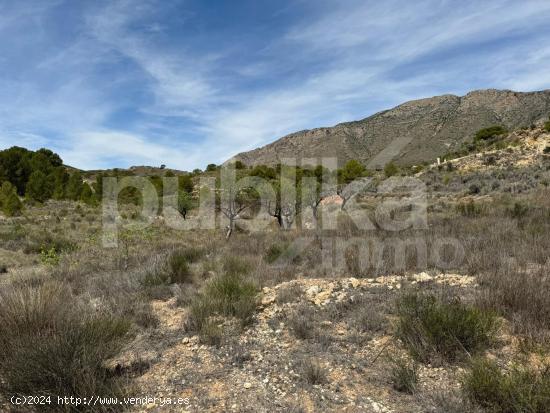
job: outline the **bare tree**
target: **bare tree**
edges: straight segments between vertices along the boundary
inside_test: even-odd
[[[318,227],[318,209],[324,196],[321,191],[321,185],[316,178],[309,177],[307,178],[303,178],[301,182],[301,196],[302,208],[311,208],[314,228],[317,229]]]
[[[273,217],[277,219],[279,227],[283,228],[284,224],[283,223],[283,218],[281,205],[280,198],[280,185],[278,181],[272,184],[274,191],[270,196],[266,196],[262,201],[268,214]]]
[[[221,186],[218,192],[218,209],[229,221],[226,234],[226,239],[230,238],[235,228],[237,220],[241,218],[241,213],[246,210],[254,206],[258,201],[258,195],[251,186],[236,181],[235,168],[222,168],[220,182]]]
[[[237,188],[235,185],[222,189],[221,201],[218,208],[229,221],[226,234],[226,239],[230,238],[235,228],[237,220],[241,218],[241,213],[250,208],[256,203],[258,199],[250,188]]]
[[[372,178],[365,177],[363,178],[356,179],[346,184],[340,184],[337,189],[337,193],[342,199],[341,210],[345,210],[347,203],[361,193],[366,191],[372,181]]]
[[[281,229],[286,230],[290,229],[294,222],[299,209],[299,203],[295,181],[284,176],[277,182],[273,183],[271,195],[267,196],[263,200],[266,209],[269,215],[276,218]]]

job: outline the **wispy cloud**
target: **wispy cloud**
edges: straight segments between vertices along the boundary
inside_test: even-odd
[[[464,1],[459,3],[445,0],[405,1],[286,1],[262,15],[246,15],[250,11],[235,3],[218,5],[218,14],[195,0],[142,1],[121,0],[95,3],[0,3],[5,12],[0,17],[0,69],[4,74],[0,82],[0,145],[49,146],[60,152],[68,163],[85,169],[147,163],[189,169],[224,160],[238,152],[254,148],[293,131],[358,119],[406,100],[444,93],[464,93],[472,89],[490,87],[528,90],[550,88],[549,70],[550,4],[546,1]]]
[[[171,165],[176,165],[185,158],[184,154],[167,146],[156,144],[143,136],[115,131],[94,131],[80,133],[69,141],[66,149],[60,149],[61,155],[67,159],[71,159],[78,165],[83,165],[89,169],[100,168],[109,168],[119,162],[129,165],[157,165],[160,159]]]

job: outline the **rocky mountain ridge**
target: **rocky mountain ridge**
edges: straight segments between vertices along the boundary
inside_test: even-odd
[[[248,165],[268,164],[273,165],[286,158],[312,158],[335,157],[340,165],[351,159],[357,159],[372,168],[379,168],[391,160],[400,165],[408,165],[429,161],[457,148],[464,142],[471,139],[477,130],[494,125],[502,125],[511,130],[540,123],[550,115],[550,90],[534,92],[522,92],[489,89],[470,92],[466,96],[445,95],[406,102],[394,108],[377,113],[362,120],[338,124],[332,127],[325,127],[297,132],[283,137],[265,146],[236,155],[232,160],[239,160]]]

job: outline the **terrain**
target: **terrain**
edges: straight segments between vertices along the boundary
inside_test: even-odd
[[[422,165],[367,171],[353,162],[336,174],[344,189],[351,177],[368,178],[372,184],[342,205],[340,188],[320,205],[321,222],[332,216],[337,226],[326,229],[315,227],[310,208],[302,206],[290,227],[279,226],[276,217],[264,213],[269,224],[261,231],[252,231],[250,223],[258,212],[252,207],[238,217],[232,236],[226,237],[227,217],[216,209],[217,227],[188,230],[173,228],[162,213],[148,220],[132,193],[124,195],[131,201],[118,204],[118,245],[106,248],[102,243],[104,217],[99,203],[73,199],[25,200],[20,215],[0,217],[0,410],[11,412],[69,411],[198,412],[457,412],[547,412],[550,393],[550,256],[550,129],[541,125],[504,132],[472,133],[443,160],[433,157]],[[188,401],[181,405],[162,405],[157,401],[128,404],[15,406],[9,399],[13,394],[119,397],[171,397]],[[384,190],[384,182],[412,180],[423,189],[428,225],[392,230],[378,214],[384,202],[402,202],[390,214],[392,219],[406,219],[418,206],[404,187]],[[195,175],[185,174],[188,192],[198,197],[200,177],[216,177],[220,169]],[[238,177],[267,177],[278,172],[267,167],[241,168]],[[144,167],[138,170],[156,183],[166,170]],[[203,210],[190,208],[186,222],[200,222]],[[84,175],[92,187],[103,171]]]
[[[550,114],[550,91],[524,93],[502,90],[480,90],[469,93],[465,96],[446,95],[407,102],[392,109],[378,113],[359,121],[343,123],[335,126],[302,131],[285,136],[263,147],[236,155],[233,159],[241,161],[247,165],[274,165],[286,158],[311,158],[336,157],[341,165],[352,159],[358,160],[372,168],[381,168],[392,159],[399,165],[414,165],[440,157],[457,148],[471,137],[477,130],[498,124],[512,130],[533,125],[547,119]]]

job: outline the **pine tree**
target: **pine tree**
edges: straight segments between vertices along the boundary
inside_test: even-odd
[[[30,158],[33,153],[23,148],[13,146],[13,147],[0,152],[0,176],[3,180],[7,180],[15,186],[19,195],[23,196],[26,191],[26,184],[32,171],[30,164]]]
[[[75,201],[79,200],[82,192],[83,187],[83,183],[81,174],[77,171],[70,175],[67,185],[65,193],[66,198],[71,200],[75,200]]]
[[[37,170],[33,172],[30,176],[26,186],[26,194],[27,198],[40,202],[44,202],[50,198],[53,191],[52,186],[47,177],[42,171]]]
[[[0,189],[0,207],[3,213],[7,216],[13,216],[20,215],[23,208],[23,206],[17,194],[16,189],[11,183],[6,181],[2,185]]]
[[[50,182],[53,182],[53,189],[52,198],[58,200],[65,199],[65,189],[67,185],[69,179],[69,175],[63,167],[58,167],[50,174],[49,178]]]
[[[96,200],[100,201],[102,200],[103,190],[103,180],[104,174],[100,173],[96,176],[96,180],[97,181],[92,184],[94,191]]]
[[[82,189],[80,197],[81,202],[82,202],[88,205],[94,205],[95,203],[95,199],[94,194],[89,184],[88,183],[84,183],[82,187]]]

